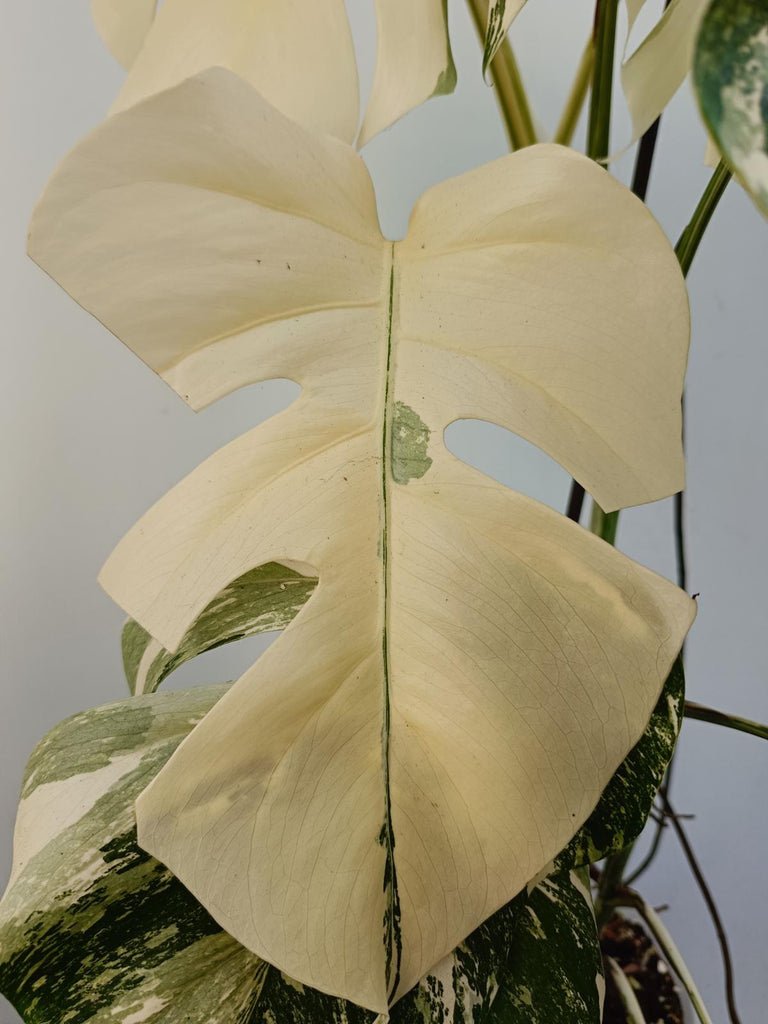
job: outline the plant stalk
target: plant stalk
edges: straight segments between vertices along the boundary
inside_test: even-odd
[[[682,233],[675,247],[675,251],[684,276],[687,276],[706,229],[717,206],[732,176],[731,172],[722,160],[715,169],[705,189],[690,221]]]
[[[582,111],[592,79],[595,60],[595,45],[594,40],[591,35],[584,49],[554,137],[554,142],[566,146],[570,145]]]
[[[604,866],[600,874],[594,906],[595,917],[598,931],[600,933],[610,917],[612,910],[611,901],[622,886],[622,879],[626,865],[632,850],[632,843],[606,858]]]
[[[686,701],[684,709],[685,717],[725,727],[768,740],[768,726],[757,722],[707,707],[691,701]]]
[[[724,967],[726,1001],[731,1024],[741,1024],[735,1001],[735,988],[733,966],[727,935],[714,899],[679,817],[675,812],[669,801],[666,791],[662,788],[660,795],[664,808],[665,814],[671,822],[704,900],[715,928]],[[683,977],[679,975],[684,984]]]
[[[638,894],[631,891],[625,891],[620,898],[611,901],[611,906],[616,909],[634,909],[645,923],[667,961],[685,989],[701,1024],[714,1024],[706,1008],[685,962],[666,928],[656,912]]]
[[[590,525],[590,531],[600,537],[608,543],[614,546],[616,537],[619,515],[619,510],[608,513],[604,512],[597,502],[593,501]]]
[[[617,25],[618,0],[596,0],[594,47],[595,48],[589,120],[587,135],[587,155],[598,162],[605,163],[609,154],[610,136],[610,125],[616,29]]]
[[[584,75],[584,87],[591,81],[590,107],[587,134],[587,155],[598,162],[607,156],[609,148],[613,71],[618,0],[596,0],[594,36],[584,53],[572,94],[579,86],[579,75]],[[575,522],[580,520],[585,493],[582,485],[573,479],[568,503],[567,516]],[[570,97],[565,112],[571,103]],[[585,61],[590,67],[584,68]],[[578,110],[574,116],[578,120]],[[592,530],[602,535],[600,530]],[[591,50],[591,59],[587,56]]]
[[[607,956],[605,961],[626,1015],[626,1024],[648,1024],[629,981],[617,961],[613,957]]]
[[[503,119],[511,150],[515,151],[534,144],[538,141],[526,92],[515,56],[508,38],[505,38],[490,65],[491,77],[495,87],[496,97]],[[466,0],[482,47],[484,46],[487,26],[488,6],[487,0]]]

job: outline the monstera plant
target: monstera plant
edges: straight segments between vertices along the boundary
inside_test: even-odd
[[[506,32],[523,2],[470,3],[515,152],[424,193],[400,242],[382,237],[371,180],[357,148],[418,103],[455,85],[444,0],[376,0],[379,39],[374,88],[360,127],[357,70],[342,0],[168,0],[163,4],[94,0],[93,15],[107,44],[131,70],[109,116],[57,168],[31,220],[30,256],[197,410],[254,381],[288,377],[302,388],[292,407],[216,452],[146,513],[107,561],[100,582],[129,615],[122,641],[130,697],[70,718],[44,738],[29,760],[18,816],[12,877],[0,907],[0,987],[28,1022],[284,1024],[295,1022],[600,1022],[606,971],[626,1021],[646,1019],[619,961],[601,955],[600,940],[614,904],[638,908],[703,1020],[709,1019],[691,978],[652,912],[625,883],[624,868],[670,761],[683,712],[682,646],[696,609],[686,592],[613,548],[617,510],[682,491],[681,397],[690,333],[684,276],[732,169],[764,205],[766,130],[757,96],[766,81],[766,8],[744,1],[745,22],[733,23],[724,3],[674,3],[623,69],[638,135],[655,119],[692,64],[705,118],[723,159],[675,251],[641,200],[605,171],[618,2],[602,0],[565,120],[591,95],[588,156],[555,144],[517,145],[515,131],[535,132]],[[447,425],[469,416],[501,424],[550,454],[575,478],[569,516],[560,515],[460,462],[443,443]],[[159,693],[160,684],[177,666],[218,645],[277,628],[283,634],[235,684]],[[594,498],[592,530],[578,525],[584,490]],[[627,3],[631,23],[643,4]]]

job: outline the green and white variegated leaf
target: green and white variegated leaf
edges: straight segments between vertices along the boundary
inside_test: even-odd
[[[489,1016],[482,1018],[484,1024],[601,1024],[604,989],[603,967],[586,868],[555,872],[544,879],[518,903],[511,939],[511,953],[506,972],[501,976],[498,993]]]
[[[556,860],[557,867],[565,868],[593,863],[623,848],[635,839],[644,827],[668,765],[673,755],[683,718],[685,680],[682,659],[678,657],[667,679],[644,734],[625,759],[606,787],[593,813]]]
[[[111,53],[125,68],[129,68],[135,59],[154,20],[158,0],[91,0],[91,13],[93,21],[102,40]]]
[[[377,53],[374,79],[358,142],[360,147],[412,109],[432,96],[448,94],[454,90],[457,78],[448,35],[447,0],[375,0],[377,27]]]
[[[525,5],[526,0],[490,0],[488,7],[488,15],[483,57],[483,74],[485,75],[490,64],[502,43],[509,28],[515,18]]]
[[[136,846],[133,801],[184,737],[220,697],[227,687],[210,688],[138,698],[97,708],[71,718],[51,731],[33,752],[25,775],[16,827],[12,876],[0,906],[0,989],[27,1021],[78,1024],[153,1020],[238,1021],[258,991],[263,970],[261,962],[228,937],[170,873]],[[165,1011],[172,1002],[173,1016]]]
[[[713,0],[702,21],[694,61],[694,83],[702,116],[724,159],[753,198],[761,211],[768,216],[768,0]]]
[[[71,718],[51,731],[34,751],[27,767],[17,822],[13,873],[0,907],[0,989],[29,1024],[67,1020],[68,1024],[140,1024],[371,1024],[381,1019],[371,1012],[301,985],[260,960],[225,933],[171,873],[137,846],[132,802],[185,736],[227,690],[226,685],[139,697],[97,708]],[[591,934],[573,931],[566,874],[547,879],[490,918],[391,1009],[391,1024],[462,1024],[477,1020],[517,1020],[488,1014],[498,993],[522,992],[543,963],[555,956],[566,966]],[[525,945],[533,915],[547,928],[553,943]],[[564,917],[559,926],[551,917],[553,904]]]
[[[655,26],[642,42],[622,64],[621,79],[632,122],[632,134],[630,142],[636,140],[648,129],[669,103],[690,71],[696,35],[707,0],[672,0]],[[637,0],[627,1],[630,31],[643,4]]]
[[[131,694],[153,693],[165,678],[187,661],[211,649],[253,635],[286,628],[314,591],[317,581],[278,563],[268,563],[249,572],[225,588],[204,610],[193,623],[174,652],[168,651],[134,620],[129,619],[123,630],[122,639],[123,662]]]

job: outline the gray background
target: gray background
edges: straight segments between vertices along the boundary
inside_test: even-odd
[[[33,204],[56,162],[80,137],[102,119],[123,74],[102,46],[89,19],[86,0],[6,2],[0,46],[3,164],[0,198],[0,285],[4,329],[0,443],[3,489],[0,528],[0,643],[4,712],[0,720],[0,886],[10,873],[12,828],[23,762],[47,729],[75,711],[125,695],[118,638],[124,616],[95,583],[98,570],[116,542],[153,501],[215,449],[288,403],[296,390],[284,381],[252,386],[196,416],[160,381],[24,256],[26,227]],[[768,486],[764,472],[768,417],[765,330],[768,230],[738,185],[730,185],[690,276],[694,328],[688,387],[688,527],[691,590],[702,593],[687,658],[689,697],[767,722],[765,618],[768,560],[763,539]],[[697,815],[688,828],[723,912],[735,953],[739,997],[744,1022],[763,1020],[768,991],[764,874],[767,747],[757,740],[690,720],[684,726],[674,790],[677,809]],[[430,101],[365,149],[377,187],[383,228],[393,238],[404,234],[411,205],[425,187],[506,152],[492,91],[481,81],[477,46],[461,0],[448,3],[460,85],[453,97]],[[513,40],[544,129],[551,134],[589,27],[591,0],[533,0],[519,19]],[[641,888],[653,904],[670,904],[664,915],[717,1022],[725,1019],[718,952],[709,920],[675,840],[671,836]],[[648,202],[673,241],[685,224],[709,175],[702,165],[704,138],[687,84],[666,113]],[[486,423],[450,427],[448,441],[455,453],[496,477],[562,510],[569,489],[565,472],[525,443]],[[618,546],[668,577],[674,575],[670,500],[623,514]],[[215,652],[180,670],[173,686],[237,677],[260,648],[258,639]],[[359,47],[363,91],[368,91],[375,41],[371,0],[348,0]],[[627,136],[627,120],[619,102],[613,123],[616,146]],[[613,167],[624,181],[632,171],[629,155]],[[0,999],[0,1024],[19,1020]]]

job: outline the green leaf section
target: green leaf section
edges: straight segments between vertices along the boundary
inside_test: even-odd
[[[668,677],[645,732],[611,779],[593,813],[557,859],[556,864],[562,868],[586,865],[624,848],[640,834],[646,822],[655,797],[675,748],[683,716],[685,681],[682,659],[678,657]]]
[[[768,215],[768,0],[713,0],[703,17],[696,45],[693,67],[693,80],[703,118],[722,155],[763,213]]]
[[[596,1024],[601,1021],[604,985],[601,955],[586,869],[557,872],[546,878],[521,902],[512,935],[511,953],[488,1024]]]
[[[304,576],[278,563],[268,563],[250,571],[225,588],[204,610],[184,637],[176,651],[172,653],[163,648],[134,620],[128,620],[122,634],[123,663],[131,694],[153,693],[174,670],[198,655],[219,646],[254,635],[285,628],[292,620],[310,597],[317,583],[316,578]]]
[[[30,758],[20,802],[14,874],[0,906],[0,989],[28,1023],[113,1024],[115,1020],[175,1024],[375,1024],[375,1014],[290,981],[228,937],[173,875],[137,846],[133,802],[189,732],[228,688],[221,686],[142,696],[94,709],[67,720],[47,735]],[[592,947],[593,918],[574,913],[585,893],[561,871],[492,916],[391,1010],[392,1024],[469,1024],[473,1022],[532,1021],[526,994],[536,977],[546,978],[550,997],[576,1007],[574,992],[585,986],[583,951]],[[599,1016],[586,1014],[594,999],[579,996],[585,1013],[569,1018],[577,1024],[597,1024]]]

